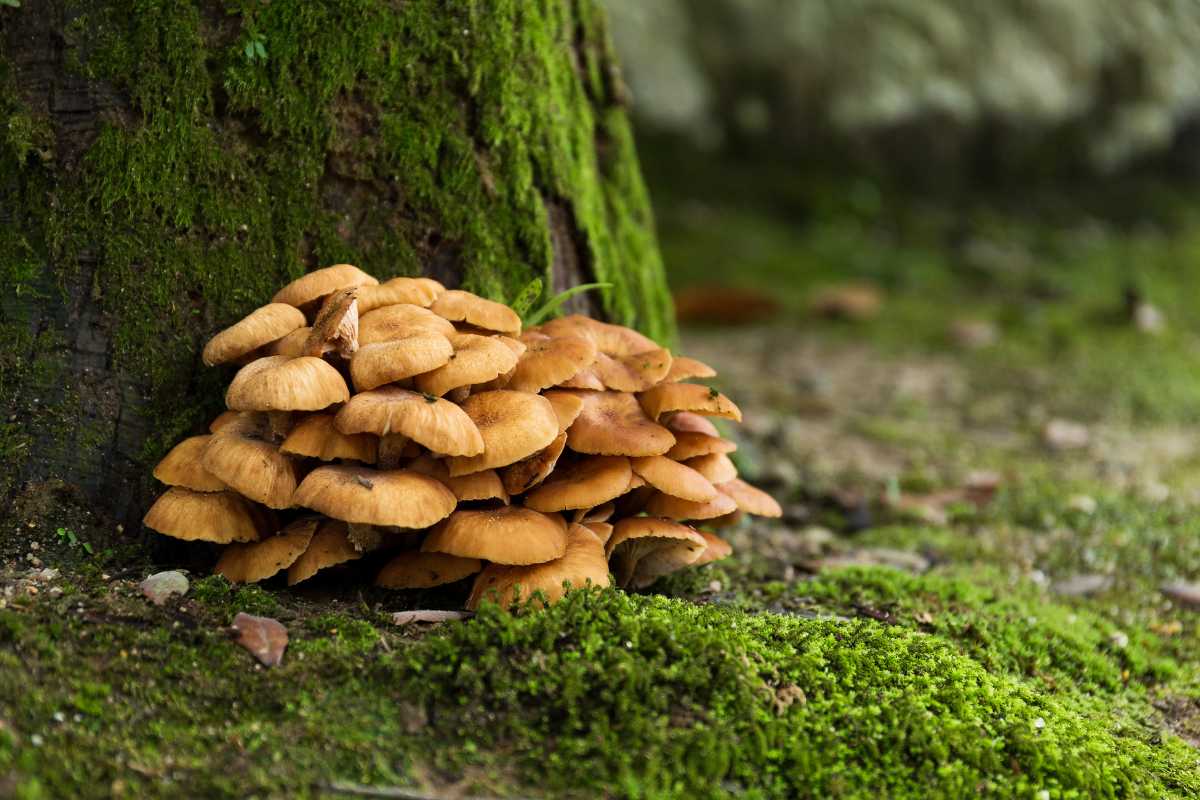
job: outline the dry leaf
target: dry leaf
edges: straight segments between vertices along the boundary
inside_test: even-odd
[[[286,628],[275,619],[247,614],[240,611],[234,618],[232,627],[237,633],[237,643],[246,649],[265,666],[277,666],[281,661],[288,642],[288,634]]]

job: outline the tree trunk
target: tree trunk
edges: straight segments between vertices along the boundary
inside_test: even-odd
[[[0,522],[5,530],[137,523],[152,489],[149,469],[167,447],[218,414],[230,370],[203,368],[198,355],[206,338],[270,298],[276,288],[312,267],[353,262],[380,278],[422,273],[497,299],[511,299],[539,278],[542,299],[583,281],[610,281],[612,290],[581,303],[660,338],[670,336],[669,306],[651,216],[622,102],[623,90],[596,0],[24,0],[17,9],[0,4],[0,404]]]

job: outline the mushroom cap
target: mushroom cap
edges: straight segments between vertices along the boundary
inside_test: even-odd
[[[375,585],[387,588],[400,589],[429,588],[455,582],[479,572],[484,567],[480,559],[460,557],[444,553],[415,551],[406,551],[397,555],[382,568],[375,580]]]
[[[461,502],[492,500],[499,500],[506,505],[511,501],[498,472],[490,469],[455,477],[450,477],[448,468],[443,461],[427,454],[415,459],[407,465],[407,469],[421,473],[437,479],[449,488]]]
[[[583,400],[576,393],[564,391],[550,391],[542,394],[551,404],[558,419],[559,428],[560,432],[565,432],[577,418],[583,409]]]
[[[649,515],[679,520],[703,520],[718,517],[737,510],[737,503],[719,490],[715,498],[706,502],[693,502],[660,492],[655,492],[649,499],[645,506],[645,510]]]
[[[247,354],[258,348],[280,339],[306,325],[303,313],[293,306],[282,303],[272,303],[255,310],[238,322],[215,335],[204,348],[202,358],[205,364],[211,366],[231,361]]]
[[[372,344],[410,336],[416,331],[420,331],[448,336],[455,333],[454,325],[425,308],[409,304],[395,304],[381,307],[361,316],[359,326],[359,345]]]
[[[568,389],[579,389],[597,391],[603,391],[607,388],[593,367],[589,366],[579,372],[570,379],[562,382],[558,387]]]
[[[335,368],[320,358],[306,357],[268,356],[252,362],[237,372],[226,393],[226,404],[231,410],[246,411],[315,411],[349,399],[350,393],[342,377]]]
[[[772,496],[742,480],[736,478],[727,482],[718,484],[716,488],[721,492],[732,499],[738,510],[752,515],[773,518],[782,517],[782,510],[779,504]]]
[[[210,433],[216,433],[224,426],[236,420],[240,417],[241,412],[230,410],[226,410],[219,415],[209,424],[208,429]]]
[[[726,558],[732,554],[732,546],[726,541],[717,535],[707,531],[697,531],[706,542],[706,547],[697,560],[691,566],[699,566]]]
[[[567,545],[567,527],[561,517],[542,514],[534,510],[517,506],[503,506],[495,509],[471,510],[458,510],[428,535],[421,548],[424,552],[441,552],[468,558],[477,558],[496,563],[525,565],[546,562],[562,556]]]
[[[347,264],[339,264],[310,272],[291,282],[276,293],[271,302],[284,303],[298,308],[302,308],[337,290],[355,286],[374,285],[378,283],[376,279],[354,266]]]
[[[242,544],[231,544],[224,548],[214,570],[214,574],[221,574],[232,583],[250,583],[264,580],[291,566],[307,549],[320,521],[316,518],[305,518],[294,521],[277,534],[265,538],[258,542]]]
[[[715,453],[726,453],[734,452],[737,448],[736,443],[717,436],[690,431],[675,431],[676,444],[666,453],[667,457],[677,461],[682,461],[704,455]]]
[[[548,447],[544,448],[531,456],[505,468],[502,476],[504,489],[510,494],[520,494],[542,483],[552,472],[565,447],[567,437],[565,432],[559,434]]]
[[[350,287],[333,293],[325,298],[316,316],[305,344],[303,355],[312,356],[320,356],[335,349],[342,358],[350,358],[358,348],[359,314],[358,299],[359,287]]]
[[[294,503],[345,522],[416,529],[429,527],[449,515],[458,503],[452,492],[435,479],[408,470],[380,470],[348,465],[325,465],[317,468],[302,481],[293,498]]]
[[[697,378],[706,378],[715,377],[717,373],[712,367],[701,361],[690,357],[677,355],[673,358],[671,366],[667,374],[663,379],[664,382],[679,382]]]
[[[544,512],[552,512],[573,509],[593,508],[614,499],[627,491],[632,473],[629,459],[623,456],[595,456],[581,459],[564,468],[555,471],[548,480],[528,493],[523,501],[526,506]]]
[[[183,540],[200,540],[226,544],[232,542],[253,542],[275,529],[273,515],[268,511],[252,503],[234,492],[197,492],[181,487],[172,487],[155,501],[143,519],[143,524],[164,535]]]
[[[305,355],[307,343],[313,329],[307,325],[295,330],[266,346],[260,351],[261,355],[267,355],[288,356],[293,358]]]
[[[659,345],[651,339],[627,327],[603,322],[584,316],[575,314],[552,320],[541,326],[541,332],[549,336],[572,335],[580,335],[590,339],[595,343],[598,351],[613,356],[626,356],[656,349]]]
[[[504,608],[523,602],[540,591],[547,605],[556,602],[567,592],[566,583],[573,590],[590,587],[603,588],[610,586],[608,566],[600,538],[592,531],[580,525],[573,525],[567,533],[566,549],[562,556],[552,561],[526,566],[511,566],[491,564],[477,577],[467,604],[467,609],[476,609],[483,600],[495,601]]]
[[[674,443],[674,437],[669,430],[649,419],[633,395],[615,392],[580,392],[579,396],[583,401],[583,409],[568,430],[568,447],[577,452],[601,455],[651,456],[665,453]]]
[[[399,304],[409,304],[428,308],[445,289],[439,282],[426,278],[396,277],[378,285],[362,286],[359,296],[359,311],[363,314],[380,307]]]
[[[737,469],[732,460],[726,455],[722,453],[712,453],[691,458],[685,464],[698,472],[714,484],[726,483],[738,477]]]
[[[445,399],[390,386],[386,386],[355,395],[337,414],[335,424],[343,433],[373,433],[381,436],[400,434],[426,447],[436,453],[455,456],[475,456],[484,452],[485,440],[476,424],[464,409]]]
[[[577,510],[574,517],[575,522],[589,523],[590,522],[607,522],[612,516],[615,510],[615,504],[610,501],[594,508]]]
[[[517,363],[517,355],[498,337],[482,336],[471,334],[454,333],[447,337],[453,349],[441,366],[416,377],[416,387],[423,391],[440,397],[455,388],[483,383],[491,381],[513,369]]]
[[[454,350],[447,338],[441,334],[412,330],[408,336],[383,342],[377,342],[361,346],[350,361],[350,372],[356,392],[365,392],[380,386],[434,370],[448,363],[454,354]]]
[[[356,548],[349,537],[347,523],[337,520],[323,520],[319,524],[306,549],[288,568],[287,584],[291,586],[310,578],[320,570],[363,557],[363,552]]]
[[[705,526],[714,530],[733,526],[738,524],[745,517],[745,513],[739,509],[733,512],[703,521]]]
[[[521,330],[521,320],[517,313],[504,304],[488,300],[469,292],[458,290],[446,290],[429,306],[433,312],[452,322],[463,322],[484,330],[513,335],[518,335]]]
[[[328,413],[316,413],[308,415],[293,426],[279,448],[282,453],[305,457],[313,457],[325,461],[343,459],[354,460],[369,464],[377,462],[378,441],[374,436],[363,434],[344,434],[335,427],[335,415]]]
[[[650,456],[631,459],[631,465],[634,472],[657,490],[669,495],[696,502],[707,502],[713,500],[719,492],[705,476],[690,466],[679,463],[664,456]]]
[[[228,488],[224,482],[214,476],[205,469],[202,462],[203,454],[212,437],[212,434],[188,437],[177,444],[154,468],[153,475],[159,481],[170,486],[179,486],[199,492],[213,492],[222,491]]]
[[[590,339],[578,336],[564,336],[560,337],[531,338],[526,340],[526,349],[517,362],[514,373],[508,384],[509,388],[522,391],[536,392],[549,387],[558,385],[570,379],[595,361],[597,353],[595,345]]]
[[[715,437],[720,437],[720,432],[712,422],[702,415],[691,412],[682,411],[670,415],[663,423],[670,430],[674,433],[700,433]]]
[[[290,508],[297,483],[296,463],[271,441],[270,427],[265,415],[244,413],[240,419],[224,427],[210,439],[202,458],[203,468],[243,496],[274,509]]]
[[[648,586],[660,577],[690,565],[700,558],[708,543],[698,531],[669,520],[652,517],[630,517],[617,522],[605,548],[619,586],[639,589]]]
[[[450,458],[448,464],[451,477],[483,470],[507,466],[530,456],[551,444],[558,434],[558,420],[549,401],[540,395],[504,390],[497,390],[472,395],[463,402],[462,408],[477,426],[484,442],[484,452],[475,456]]]
[[[672,361],[670,351],[664,347],[623,356],[612,356],[605,353],[598,353],[592,369],[605,387],[614,390],[632,392],[641,392],[654,386],[664,379],[669,371]]]
[[[592,532],[600,541],[602,545],[607,543],[613,533],[614,525],[604,521],[587,521],[578,523]]]
[[[681,383],[662,383],[639,394],[638,399],[648,416],[657,420],[664,414],[677,411],[688,411],[708,416],[724,417],[740,422],[742,418],[740,410],[731,400],[713,388],[699,384]]]

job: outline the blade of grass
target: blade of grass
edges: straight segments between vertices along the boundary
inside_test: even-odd
[[[528,326],[536,325],[543,321],[557,310],[564,303],[571,298],[586,291],[609,289],[613,284],[605,282],[578,285],[557,294],[536,311],[531,314],[524,320],[524,324]]]

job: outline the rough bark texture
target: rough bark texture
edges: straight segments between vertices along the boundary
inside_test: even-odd
[[[493,0],[489,2],[362,0],[24,0],[20,9],[0,5],[0,282],[0,520],[6,527],[68,504],[108,524],[136,522],[149,495],[149,467],[171,443],[217,413],[227,371],[203,369],[198,356],[203,340],[269,298],[275,288],[307,269],[336,262],[354,262],[381,278],[420,273],[508,301],[539,280],[542,298],[587,279],[614,283],[606,295],[578,302],[662,339],[671,336],[669,300],[604,21],[591,0]]]

